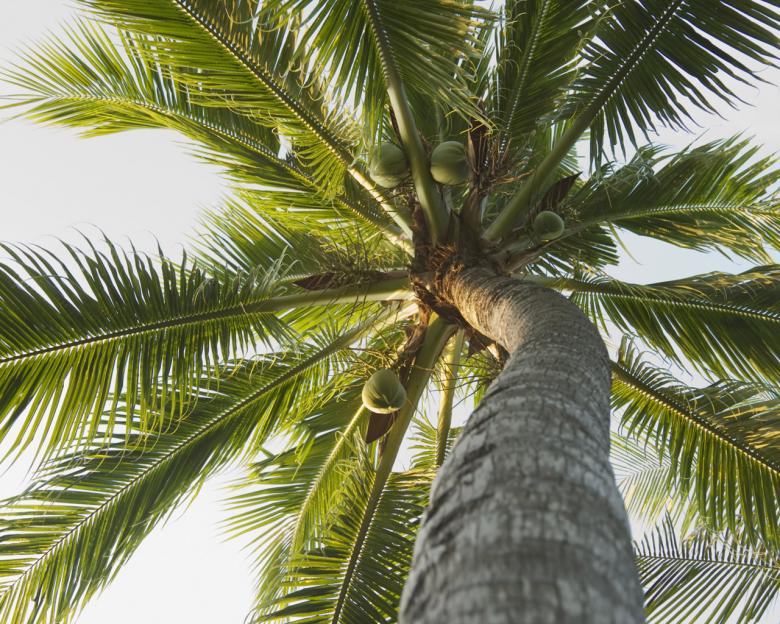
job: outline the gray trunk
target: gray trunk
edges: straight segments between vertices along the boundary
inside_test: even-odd
[[[412,569],[402,597],[400,621],[404,624],[630,624],[644,622],[642,595],[633,559],[628,520],[608,459],[610,371],[607,351],[595,327],[573,304],[552,290],[495,275],[483,269],[468,269],[449,279],[443,290],[471,325],[506,348],[512,357],[471,417],[450,457],[446,460],[434,484],[430,506],[417,539]]]

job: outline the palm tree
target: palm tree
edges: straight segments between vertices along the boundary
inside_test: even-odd
[[[65,622],[106,585],[147,534],[196,493],[202,482],[229,464],[245,466],[246,476],[229,506],[231,531],[255,536],[258,584],[251,622],[641,622],[646,608],[655,622],[753,621],[780,591],[780,404],[778,344],[780,270],[769,254],[780,247],[779,170],[742,137],[691,146],[677,154],[645,142],[659,124],[682,129],[694,111],[737,102],[732,81],[752,82],[778,51],[778,0],[511,0],[494,9],[470,0],[79,0],[85,19],[27,53],[5,76],[21,93],[15,104],[28,118],[97,135],[137,128],[171,128],[190,138],[196,154],[222,168],[235,189],[226,205],[208,215],[190,255],[177,260],[123,251],[108,241],[52,251],[7,244],[0,272],[0,434],[12,460],[25,450],[35,454],[38,468],[30,488],[4,504],[0,518],[0,620],[10,624]],[[693,250],[716,250],[758,263],[742,274],[709,273],[656,284],[624,283],[604,272],[617,262],[620,229]],[[398,380],[383,412],[369,410],[360,399],[365,381],[379,369],[392,369]],[[621,490],[631,514],[660,528],[633,548]],[[462,429],[452,424],[453,407],[468,400],[478,406]],[[669,371],[680,369],[705,380],[700,388],[681,382]],[[605,334],[625,336],[616,354],[605,348]],[[581,174],[577,148],[586,155],[588,174]],[[620,426],[610,435],[610,402]],[[608,460],[611,436],[618,483]],[[436,409],[436,425],[421,415]]]

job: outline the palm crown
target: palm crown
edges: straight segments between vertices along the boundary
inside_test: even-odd
[[[780,272],[769,251],[780,248],[780,213],[774,189],[779,170],[742,137],[700,144],[674,154],[643,139],[660,124],[682,128],[692,112],[735,100],[730,80],[752,80],[754,67],[771,62],[778,47],[779,2],[752,0],[514,0],[492,11],[466,0],[80,0],[86,18],[28,53],[5,77],[20,88],[24,114],[38,121],[80,128],[87,136],[150,127],[173,128],[190,138],[197,155],[222,167],[235,186],[231,201],[209,214],[191,256],[174,260],[124,252],[112,244],[65,246],[63,256],[31,247],[3,246],[10,259],[0,266],[0,434],[13,451],[33,449],[41,460],[31,487],[5,503],[0,520],[0,620],[11,623],[66,621],[107,582],[149,532],[218,470],[237,461],[247,468],[242,492],[230,500],[230,530],[257,536],[258,593],[251,621],[394,622],[416,531],[433,477],[458,433],[450,420],[455,401],[477,401],[503,364],[505,353],[466,324],[455,308],[437,295],[436,280],[452,263],[479,264],[566,292],[599,326],[625,337],[613,364],[613,405],[621,423],[612,440],[616,466],[630,512],[659,530],[636,548],[653,620],[759,618],[780,590],[780,447],[778,443]],[[740,275],[710,273],[657,284],[624,284],[604,272],[617,262],[619,228],[694,250],[718,250],[759,264]],[[372,414],[360,404],[363,382],[382,367],[396,370],[407,391],[405,406],[393,414]],[[409,163],[409,176],[391,190],[375,184],[369,170],[370,153],[382,142],[396,143]],[[430,153],[445,140],[463,145],[470,168],[464,184],[438,185],[430,174]],[[660,358],[702,375],[709,385],[690,387],[657,365]],[[540,213],[559,215],[565,229],[548,237],[533,227]],[[412,449],[409,469],[392,470],[404,443]],[[589,175],[579,174],[576,146],[589,155]],[[615,163],[614,151],[639,145],[626,164]]]

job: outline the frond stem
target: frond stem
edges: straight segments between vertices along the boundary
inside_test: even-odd
[[[368,21],[374,37],[385,76],[390,103],[395,114],[402,142],[410,162],[413,180],[424,215],[434,245],[443,241],[449,225],[449,215],[437,186],[431,175],[429,162],[424,150],[413,114],[405,91],[405,87],[397,68],[391,47],[381,20],[381,16],[374,0],[363,0],[363,6],[368,16]]]
[[[406,432],[433,371],[436,362],[455,328],[439,317],[435,317],[428,327],[421,347],[416,357],[407,386],[407,403],[399,412],[396,420],[390,431],[375,475],[373,484],[343,578],[333,615],[330,624],[336,624],[340,622],[346,600],[351,589],[355,570],[361,557],[366,537],[373,523],[374,517]]]
[[[441,466],[444,462],[451,425],[452,412],[455,392],[458,380],[459,364],[464,342],[464,330],[459,330],[448,347],[444,361],[444,373],[445,377],[441,395],[438,419],[436,453],[436,467]]]
[[[673,0],[667,8],[629,54],[614,75],[594,97],[584,110],[576,116],[569,127],[536,169],[528,178],[524,184],[484,232],[483,237],[488,241],[495,241],[506,235],[531,207],[531,203],[536,195],[543,190],[549,178],[555,171],[571,149],[586,131],[623,81],[633,70],[676,14],[684,0]]]
[[[687,406],[648,385],[619,363],[612,361],[612,370],[614,379],[640,393],[648,399],[672,412],[706,434],[716,438],[763,469],[773,473],[776,477],[780,477],[780,467],[747,443],[736,438]]]
[[[79,339],[29,351],[16,353],[0,358],[0,366],[36,357],[58,351],[81,347],[90,344],[179,327],[250,314],[277,312],[297,307],[331,305],[350,303],[357,301],[385,301],[413,299],[414,295],[411,289],[408,277],[377,281],[368,285],[311,291],[279,296],[257,302],[177,317],[153,323],[140,324],[115,331]]]

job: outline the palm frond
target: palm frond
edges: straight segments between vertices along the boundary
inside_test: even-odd
[[[780,416],[780,395],[776,389],[760,384],[726,381],[704,388],[685,386],[664,370],[649,364],[629,342],[625,341],[613,369],[613,407],[621,413],[622,427],[628,436],[649,440],[661,455],[660,460],[669,462],[669,469],[676,492],[684,500],[690,491],[698,512],[705,521],[716,530],[727,528],[733,532],[743,531],[752,541],[759,538],[768,544],[777,544],[780,537],[780,447],[776,434]]]
[[[258,11],[258,3],[241,0],[229,0],[215,4],[207,0],[78,0],[91,14],[125,31],[154,39],[156,44],[150,51],[150,60],[175,68],[185,87],[194,89],[204,105],[223,107],[228,100],[231,107],[273,128],[290,143],[295,158],[301,161],[320,187],[333,197],[341,190],[347,174],[357,182],[408,232],[411,222],[364,173],[357,163],[359,135],[340,103],[322,93],[306,68],[293,66],[293,57],[296,46],[295,31],[278,23],[266,23]]]
[[[681,247],[703,251],[711,250],[730,251],[742,257],[761,262],[771,262],[765,247],[780,249],[780,203],[774,188],[780,176],[773,158],[756,159],[759,148],[747,141],[736,137],[685,149],[674,154],[652,145],[641,148],[627,165],[617,168],[606,166],[596,173],[570,201],[566,217],[571,223],[563,238],[606,223],[613,223],[634,233],[655,238]],[[579,246],[584,247],[591,241],[584,239]]]
[[[635,334],[670,360],[685,367],[690,367],[711,378],[738,378],[760,381],[780,379],[780,358],[777,351],[777,332],[780,327],[780,265],[766,265],[736,275],[716,272],[673,281],[646,285],[630,284],[599,275],[557,279],[531,278],[572,292],[571,298],[595,321],[606,328],[606,321],[613,323],[622,331]]]
[[[382,567],[386,540],[393,544],[394,537],[385,534],[381,527],[394,522],[393,515],[404,508],[404,502],[386,503],[387,497],[393,495],[393,484],[404,476],[391,472],[405,432],[428,382],[434,365],[452,331],[438,318],[429,327],[407,383],[408,403],[400,411],[387,439],[381,444],[377,463],[361,435],[361,412],[344,403],[323,420],[322,413],[311,422],[317,424],[312,436],[260,465],[258,485],[236,500],[240,512],[232,524],[234,531],[261,530],[266,536],[269,526],[274,530],[275,536],[260,548],[261,583],[259,588],[256,621],[278,621],[297,614],[305,621],[383,621],[393,617],[411,555],[412,529],[406,519],[405,532],[397,538],[408,543],[409,553],[391,547],[386,555],[392,557],[401,554],[405,563],[399,573]],[[414,494],[419,497],[415,514],[421,513],[431,475],[417,470],[414,482],[427,488]],[[376,574],[378,569],[384,569],[380,578]],[[369,555],[376,548],[377,556]]]
[[[344,484],[346,495],[342,504],[332,511],[336,517],[332,527],[318,545],[302,553],[292,561],[294,571],[287,583],[291,590],[275,600],[259,605],[252,622],[283,622],[292,617],[301,622],[392,622],[396,620],[398,603],[411,560],[416,528],[427,502],[432,473],[416,471],[391,474],[375,509],[368,509],[374,473],[369,463],[364,463],[363,469],[349,473]],[[371,521],[363,535],[363,521],[365,513],[370,513]],[[349,560],[354,560],[354,565],[344,566]]]
[[[691,106],[716,114],[714,99],[731,105],[740,99],[729,81],[761,80],[753,68],[773,63],[778,47],[777,31],[780,25],[777,3],[758,0],[724,0],[714,3],[710,0],[638,0],[630,2],[610,3],[600,21],[598,29],[581,53],[581,69],[571,92],[568,105],[590,131],[592,157],[598,157],[605,140],[612,149],[636,142],[637,133],[646,135],[660,124],[674,128],[684,127],[691,115]]]
[[[400,231],[369,196],[332,197],[302,161],[282,156],[279,137],[272,124],[226,103],[218,106],[208,101],[212,96],[199,85],[190,85],[192,70],[165,64],[155,56],[156,40],[119,30],[114,37],[98,25],[82,21],[67,29],[64,38],[51,37],[23,57],[15,69],[6,73],[8,81],[25,91],[14,99],[17,106],[25,106],[25,114],[34,121],[80,128],[86,137],[138,128],[169,128],[187,135],[199,146],[195,151],[201,158],[226,170],[232,178],[243,185],[258,185],[287,191],[306,198],[308,205],[342,221],[356,218],[387,234],[392,240],[399,237]]]
[[[69,620],[91,596],[104,587],[152,528],[169,516],[179,503],[194,494],[202,480],[243,452],[256,452],[268,436],[285,428],[330,396],[327,381],[344,366],[342,352],[371,328],[373,318],[340,334],[323,333],[316,341],[286,353],[278,353],[234,367],[213,391],[202,391],[194,410],[174,428],[156,435],[131,434],[129,449],[125,435],[116,435],[106,444],[91,445],[89,440],[81,441],[88,448],[58,457],[46,465],[36,481],[25,493],[6,502],[0,514],[0,617],[9,624],[34,624]],[[104,426],[115,417],[104,415]]]
[[[370,293],[376,275],[352,276],[352,282],[367,284],[355,291],[352,286],[308,292],[281,280],[278,262],[263,270],[215,279],[184,261],[178,267],[162,256],[157,263],[139,254],[128,255],[107,241],[107,251],[82,252],[70,245],[64,246],[73,268],[47,252],[4,246],[15,264],[0,264],[0,435],[15,433],[15,445],[19,450],[36,443],[47,453],[89,432],[90,437],[111,436],[115,427],[110,419],[104,431],[97,427],[106,404],[115,416],[122,410],[130,427],[146,431],[162,429],[187,411],[190,391],[208,371],[218,374],[217,364],[227,358],[248,353],[260,342],[287,341],[294,335],[285,319],[300,325],[290,311],[318,305],[336,305],[330,317],[345,320],[364,303],[387,295]],[[385,281],[393,292],[403,288],[402,281]],[[121,410],[117,402],[123,393],[125,406]],[[386,296],[404,298],[400,291]]]
[[[717,624],[757,622],[776,601],[780,591],[780,561],[776,553],[746,546],[729,534],[723,538],[705,533],[694,535],[684,540],[679,539],[671,522],[667,519],[641,542],[635,544],[637,564],[645,592],[647,614],[652,624],[675,624],[683,621],[689,624]]]
[[[179,267],[162,256],[157,264],[144,255],[125,253],[107,241],[105,254],[93,247],[87,253],[67,244],[64,248],[73,268],[49,252],[3,246],[13,262],[0,265],[0,411],[3,437],[17,430],[16,445],[23,449],[36,437],[47,440],[49,451],[83,434],[85,428],[97,435],[96,425],[105,404],[113,402],[111,413],[118,414],[118,396],[126,394],[125,416],[133,425],[145,430],[162,428],[173,416],[182,414],[188,401],[189,389],[224,355],[247,351],[260,339],[283,339],[290,334],[281,321],[260,308],[279,288],[274,286],[279,274],[274,269],[218,281],[208,278],[201,270],[190,268],[185,258]],[[110,421],[104,434],[111,436],[114,427]]]
[[[666,515],[685,532],[702,525],[702,518],[697,506],[697,501],[688,488],[678,488],[675,477],[674,467],[668,454],[656,446],[656,440],[645,436],[638,436],[635,431],[628,433],[619,430],[611,432],[610,459],[614,469],[617,483],[622,495],[630,518],[644,526],[654,526]]]
[[[531,134],[539,127],[550,124],[576,75],[577,54],[586,41],[593,26],[592,2],[588,0],[509,0],[505,5],[496,32],[496,83],[493,87],[495,98],[494,123],[499,127],[510,150],[519,152],[525,148]]]
[[[458,65],[475,54],[477,28],[492,17],[488,11],[467,0],[361,0],[356,2],[297,0],[272,0],[264,5],[302,23],[298,50],[323,71],[334,88],[346,98],[352,97],[363,116],[368,136],[374,138],[381,130],[388,97],[385,79],[388,65],[392,64],[404,82],[411,103],[419,102],[426,107],[418,112],[428,115],[429,100],[418,96],[435,90],[439,104],[464,116],[476,117],[480,114],[468,92]]]

